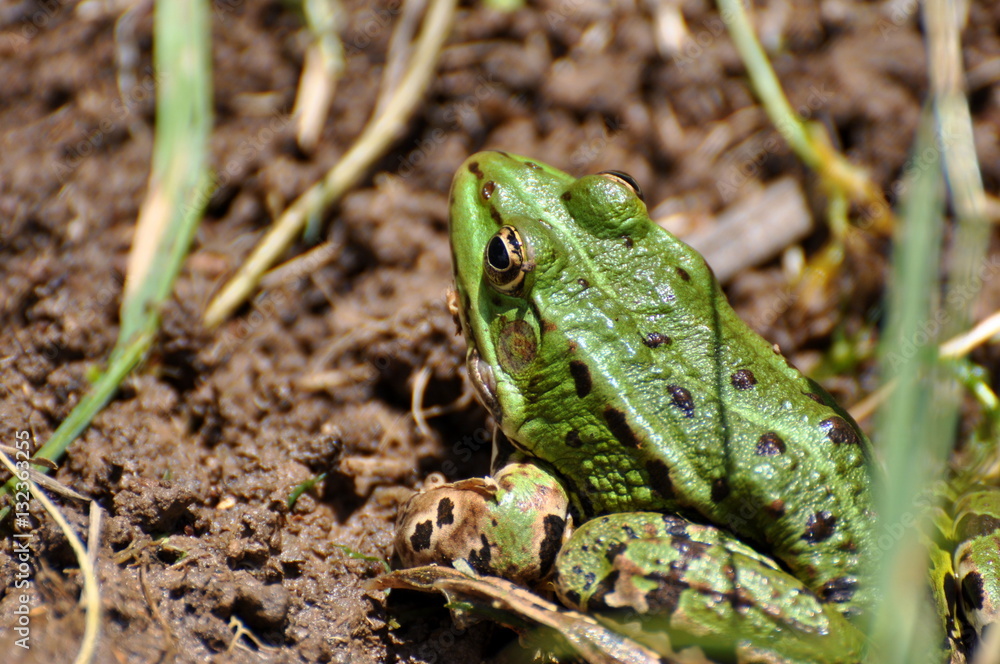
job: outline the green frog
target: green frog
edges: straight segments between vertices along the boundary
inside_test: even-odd
[[[819,385],[804,376],[735,314],[702,256],[650,220],[639,185],[628,175],[613,171],[576,178],[540,162],[503,152],[472,155],[455,175],[450,197],[450,233],[456,289],[451,305],[468,344],[467,369],[479,399],[497,422],[491,478],[464,481],[423,492],[404,505],[397,524],[396,549],[404,566],[447,564],[544,590],[552,587],[565,606],[635,627],[639,635],[670,634],[672,648],[694,643],[721,660],[746,662],[858,662],[867,655],[863,626],[874,604],[875,542],[872,445],[854,421]]]

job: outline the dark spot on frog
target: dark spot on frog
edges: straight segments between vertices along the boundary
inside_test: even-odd
[[[538,555],[539,559],[539,578],[547,577],[551,570],[558,552],[560,548],[565,527],[565,520],[559,516],[550,514],[545,516],[543,520],[544,535],[539,547]]]
[[[764,508],[765,512],[770,516],[775,519],[783,517],[785,513],[785,502],[779,499],[776,499]]]
[[[524,165],[529,168],[535,170],[539,169],[539,166],[534,162],[530,161],[526,161],[525,160]]]
[[[857,550],[857,546],[853,539],[849,539],[838,547],[839,550],[850,552],[854,552]]]
[[[552,322],[547,320],[542,320],[542,328],[544,332],[555,332],[558,328],[556,324]]]
[[[643,344],[650,348],[656,348],[662,345],[672,343],[672,339],[668,336],[659,332],[650,332],[642,340]]]
[[[614,591],[620,573],[618,570],[614,570],[605,577],[598,583],[594,592],[588,600],[586,606],[586,611],[597,611],[606,610],[610,608],[605,601],[605,597]]]
[[[647,593],[644,597],[648,612],[652,614],[661,615],[673,614],[678,608],[681,596],[689,587],[688,583],[679,578],[676,573],[664,574],[660,572],[655,572],[646,575],[642,578],[657,583],[656,587]]]
[[[627,544],[623,542],[616,542],[608,547],[605,552],[605,559],[612,564],[617,556],[627,551]]]
[[[453,513],[454,505],[451,499],[447,497],[443,497],[438,503],[437,508],[437,517],[436,524],[439,528],[445,525],[453,524],[454,520],[454,515]]]
[[[576,449],[582,447],[583,443],[578,431],[576,429],[572,429],[568,431],[565,437],[565,444],[569,447]]]
[[[640,537],[631,526],[627,524],[622,524],[621,527],[622,532],[630,539],[637,539]]]
[[[674,496],[674,489],[669,474],[669,468],[663,461],[655,459],[646,462],[645,467],[648,477],[650,487],[664,499],[672,499]]]
[[[774,456],[784,454],[786,450],[786,446],[782,438],[774,432],[767,432],[762,434],[756,446],[755,453],[760,456]]]
[[[410,538],[410,544],[413,551],[418,552],[426,550],[430,547],[432,535],[434,529],[431,521],[427,520],[416,525],[414,532]]]
[[[569,363],[569,368],[574,381],[576,391],[578,398],[584,398],[589,394],[592,388],[592,378],[588,366],[583,362],[578,360],[574,360]]]
[[[752,371],[748,369],[741,369],[731,374],[731,382],[734,387],[739,390],[749,390],[756,386],[757,381]]]
[[[837,577],[825,583],[818,593],[822,601],[830,603],[847,603],[852,599],[857,589],[858,583],[856,579],[849,577]]]
[[[496,183],[493,181],[486,181],[483,185],[480,191],[481,198],[485,201],[490,200],[496,188]]]
[[[860,445],[861,441],[859,436],[852,426],[847,423],[844,419],[838,416],[834,416],[820,422],[820,428],[823,429],[827,437],[836,444]]]
[[[668,385],[667,389],[672,398],[671,403],[682,411],[686,417],[690,418],[694,416],[695,407],[690,392],[686,389],[677,385]]]
[[[589,281],[586,279],[581,277],[577,279],[577,283],[584,289],[588,289],[590,286]]]
[[[467,561],[472,568],[478,573],[482,575],[491,575],[492,571],[490,566],[491,560],[491,549],[486,536],[481,534],[480,536],[482,547],[480,550],[472,549],[469,553]]]
[[[677,273],[683,281],[690,281],[690,276],[688,272],[683,268],[679,266],[675,268]]]
[[[495,529],[498,525],[498,520],[496,519],[492,519],[491,522],[491,524]]]
[[[726,478],[719,478],[714,481],[711,488],[711,498],[713,502],[718,503],[724,500],[730,495],[731,491],[730,487],[725,479]]]
[[[837,521],[837,517],[825,510],[821,510],[816,512],[809,517],[806,524],[806,530],[801,539],[810,544],[816,544],[827,540],[834,534]]]
[[[494,222],[499,226],[504,225],[504,222],[502,216],[496,208],[496,207],[491,205],[489,209],[490,211],[490,215]]]
[[[623,412],[612,407],[607,407],[603,412],[604,418],[611,432],[621,445],[631,448],[640,448],[640,441],[628,423],[626,416]]]
[[[691,540],[689,534],[685,531],[683,536],[676,536],[672,538],[671,545],[681,556],[681,566],[686,569],[692,561],[700,558],[706,555],[710,548],[708,544]]]
[[[479,179],[483,179],[484,175],[481,169],[478,162],[471,162],[468,166],[468,170]]]
[[[673,537],[681,537],[686,536],[688,523],[676,516],[664,514],[661,517],[666,533]]]
[[[509,153],[505,151],[497,150],[492,151],[506,158],[510,159],[511,157]]]
[[[634,244],[634,240],[628,234],[620,236],[624,241],[624,246],[628,249],[633,248]]]
[[[561,195],[561,199],[565,202],[570,202],[572,199],[572,194],[570,191],[566,191]]]
[[[958,591],[957,584],[953,575],[949,572],[944,575],[942,582],[942,587],[946,603],[950,610],[950,612],[954,612],[957,602]]]
[[[955,532],[958,536],[958,539],[965,540],[984,535],[988,535],[996,531],[1000,531],[1000,518],[989,514],[971,513],[965,513],[960,519],[955,526]]]
[[[971,571],[962,578],[961,585],[962,595],[966,606],[978,611],[983,609],[985,596],[984,587],[984,582],[981,574],[975,571]]]
[[[580,602],[581,598],[578,592],[571,590],[566,592],[564,598],[569,605],[573,608],[581,609]]]
[[[804,395],[816,402],[821,404],[825,404],[824,400],[817,394],[809,392],[803,392]]]

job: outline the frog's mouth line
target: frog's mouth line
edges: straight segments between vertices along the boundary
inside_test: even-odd
[[[502,416],[502,412],[496,392],[496,382],[492,367],[482,359],[476,347],[470,344],[466,355],[466,364],[469,377],[472,383],[478,400],[491,414],[499,426]]]

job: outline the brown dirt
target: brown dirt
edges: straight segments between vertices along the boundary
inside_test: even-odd
[[[303,24],[282,2],[214,2],[215,127],[212,164],[226,177],[209,206],[152,356],[71,448],[55,478],[96,500],[107,515],[97,561],[105,615],[97,662],[438,662],[513,661],[511,636],[486,624],[464,632],[452,626],[440,604],[425,597],[366,592],[365,581],[380,573],[378,564],[348,558],[337,544],[374,557],[387,557],[396,506],[432,470],[456,479],[485,472],[488,423],[477,404],[431,420],[431,436],[420,435],[409,412],[414,375],[423,368],[431,372],[423,405],[451,404],[464,393],[458,369],[464,350],[445,305],[451,270],[445,231],[450,176],[468,153],[490,147],[531,155],[578,174],[613,168],[633,173],[660,214],[683,212],[700,222],[783,174],[798,177],[819,220],[823,204],[814,179],[775,136],[749,89],[739,60],[709,2],[685,0],[680,9],[694,40],[673,55],[659,52],[650,2],[611,8],[596,0],[564,0],[506,15],[477,6],[462,10],[426,100],[391,153],[328,216],[323,236],[334,249],[297,265],[214,333],[200,328],[200,313],[280,209],[334,163],[357,136],[372,109],[399,3],[348,3],[344,38],[349,60],[318,150],[310,156],[296,151],[289,116],[302,63]],[[0,442],[11,445],[22,430],[42,444],[86,392],[89,372],[102,365],[114,343],[126,257],[147,179],[152,141],[151,3],[136,3],[132,22],[114,36],[122,4],[43,1],[0,5],[0,276],[0,377]],[[837,0],[760,6],[760,20],[769,44],[782,44],[773,62],[794,105],[824,123],[855,162],[867,166],[887,192],[901,173],[927,87],[925,55],[914,4]],[[865,234],[822,302],[791,302],[778,262],[742,272],[728,287],[741,313],[806,368],[841,335],[857,337],[878,322],[887,241]],[[71,661],[81,639],[80,576],[67,541],[34,504],[31,650],[14,646],[17,598],[11,538],[0,549],[0,648],[9,662]],[[999,4],[973,1],[964,47],[981,164],[988,191],[1000,184]],[[854,369],[861,379],[831,383],[848,404],[874,387],[867,359]],[[289,509],[285,502],[294,487],[323,471],[329,476]],[[72,524],[86,533],[86,509],[62,500]],[[810,254],[821,248],[828,234],[817,229],[804,244]],[[256,638],[235,638],[234,617]],[[988,284],[985,308],[996,308],[996,287]],[[984,352],[975,359],[994,369],[997,354]],[[139,60],[126,66],[117,55],[131,49]]]

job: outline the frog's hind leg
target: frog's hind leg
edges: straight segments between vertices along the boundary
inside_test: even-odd
[[[567,526],[568,496],[560,480],[540,466],[514,453],[494,477],[470,479],[436,486],[414,495],[402,506],[397,519],[395,547],[404,568],[435,564],[471,570],[482,576],[497,576],[527,587],[538,587],[551,576],[556,555],[563,541]]]
[[[866,646],[863,634],[795,578],[764,556],[717,528],[690,523],[678,517],[656,513],[619,513],[593,519],[580,527],[557,557],[557,593],[569,607],[601,615],[618,624],[624,632],[658,650],[663,644],[651,641],[669,634],[672,649],[698,644],[712,657],[737,662],[860,662]]]

